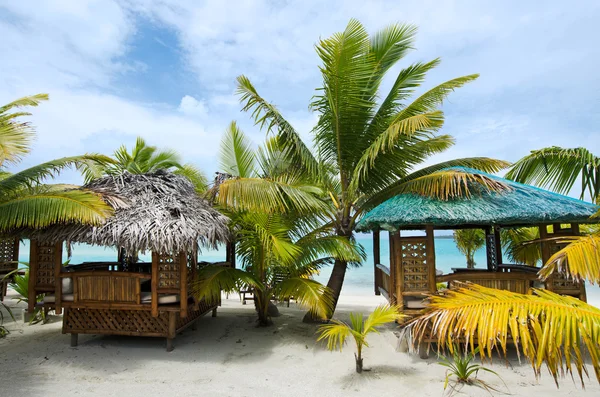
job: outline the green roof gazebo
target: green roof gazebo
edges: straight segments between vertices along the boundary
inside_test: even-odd
[[[357,231],[374,231],[375,293],[384,295],[391,302],[399,305],[406,314],[417,314],[424,307],[423,298],[436,290],[436,282],[450,283],[468,281],[488,287],[523,293],[528,293],[533,286],[545,287],[558,293],[574,296],[585,301],[585,287],[558,274],[543,282],[538,279],[536,267],[503,263],[500,239],[500,229],[527,226],[539,227],[541,239],[579,234],[579,223],[598,223],[589,217],[597,212],[600,207],[572,198],[468,168],[452,167],[451,169],[484,176],[501,183],[507,187],[506,191],[499,193],[483,190],[467,198],[459,198],[444,200],[407,193],[393,197],[368,212],[357,225]],[[486,230],[487,269],[453,269],[453,273],[442,275],[435,270],[434,230],[478,228]],[[390,232],[390,268],[380,264],[379,243],[379,233],[382,229]],[[541,242],[542,258],[544,262],[566,245],[558,241]],[[406,230],[425,230],[425,236],[404,236],[400,233]]]

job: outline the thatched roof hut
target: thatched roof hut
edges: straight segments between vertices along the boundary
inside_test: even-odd
[[[532,186],[519,183],[476,170],[463,167],[451,167],[465,172],[481,174],[500,182],[508,187],[503,193],[483,191],[468,198],[460,198],[443,200],[412,194],[402,194],[391,198],[367,213],[357,225],[358,231],[410,229],[412,227],[420,228],[426,225],[431,225],[438,229],[451,229],[470,226],[488,227],[492,225],[511,226],[518,226],[557,223],[594,223],[598,221],[589,218],[600,209],[598,206]]]
[[[97,179],[83,187],[87,189],[99,193],[107,203],[115,209],[115,214],[105,221],[103,225],[95,227],[77,224],[58,224],[39,231],[28,231],[24,233],[27,237],[43,242],[58,242],[65,241],[123,248],[129,253],[150,251],[161,253],[194,252],[199,244],[208,247],[213,247],[220,242],[225,242],[229,239],[228,218],[211,207],[210,203],[198,196],[192,184],[184,177],[165,171],[158,171],[154,173],[138,175],[126,172],[119,176],[109,176]]]

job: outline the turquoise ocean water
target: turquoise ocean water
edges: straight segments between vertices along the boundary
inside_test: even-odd
[[[342,294],[366,296],[374,294],[374,280],[372,236],[368,234],[357,234],[356,237],[359,243],[363,245],[368,255],[367,261],[360,267],[348,269],[343,287]],[[436,261],[436,268],[441,270],[445,273],[451,272],[451,267],[466,267],[465,257],[458,251],[452,238],[442,238],[436,237],[435,241]],[[113,261],[118,257],[115,249],[91,246],[79,244],[73,244],[71,263],[75,264],[87,261]],[[203,250],[199,260],[208,261],[225,261],[225,250],[222,246],[219,250]],[[389,245],[387,233],[381,233],[381,263],[389,267]],[[600,288],[596,286],[587,286],[588,300],[596,305],[600,304]],[[478,267],[484,268],[486,264],[485,250],[481,248],[474,257]],[[26,240],[21,247],[19,260],[27,262],[29,258],[29,244]],[[324,268],[315,278],[322,283],[326,283],[329,277],[331,268]],[[151,261],[150,255],[141,255],[140,259],[147,262]],[[68,260],[65,252],[63,260]]]

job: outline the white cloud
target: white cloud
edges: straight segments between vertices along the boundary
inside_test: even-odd
[[[185,95],[181,100],[178,110],[183,113],[188,115],[195,116],[207,116],[207,107],[204,100],[198,100],[193,97],[189,95]]]

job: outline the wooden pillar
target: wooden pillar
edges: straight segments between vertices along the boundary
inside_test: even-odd
[[[188,311],[188,297],[187,266],[187,253],[183,252],[179,254],[180,281],[180,317],[183,318],[187,317]]]
[[[433,226],[426,226],[426,240],[427,238],[426,247],[426,259],[428,268],[429,282],[429,288],[430,292],[434,292],[437,290],[436,285],[436,273],[435,254],[434,231]]]
[[[502,245],[500,231],[501,228],[499,226],[495,226],[494,229],[494,235],[496,254],[496,264],[495,268],[496,272],[498,270],[498,266],[496,265],[502,264],[503,261],[502,256]]]
[[[158,297],[159,275],[159,271],[158,267],[159,257],[158,253],[152,251],[151,284],[151,313],[153,317],[158,317],[159,314],[158,309]]]
[[[19,258],[20,240],[17,238],[15,238],[13,249],[12,260],[18,262]],[[18,268],[18,263],[17,266]]]
[[[231,241],[229,241],[226,245],[226,260],[232,268],[236,268],[236,243],[234,238],[232,237]]]
[[[380,254],[380,231],[376,229],[373,233],[373,246],[374,268],[374,285],[375,295],[380,295],[379,288],[382,282],[380,272],[378,272],[377,265],[381,263]]]
[[[61,242],[55,244],[54,255],[54,261],[55,295],[55,313],[58,315],[62,314],[62,280],[61,276],[62,270],[62,249],[63,243]]]
[[[33,313],[35,309],[36,299],[36,282],[37,278],[38,256],[39,249],[38,244],[36,240],[30,240],[30,258],[29,271],[28,294],[28,313]]]
[[[176,312],[172,311],[168,312],[168,326],[167,347],[167,351],[169,352],[173,350],[173,339],[175,338],[176,334]]]
[[[542,267],[544,265],[545,265],[548,260],[551,256],[550,244],[547,242],[541,242]],[[548,238],[547,225],[538,225],[540,238],[541,240]]]
[[[396,291],[396,262],[395,258],[396,252],[395,233],[389,231],[389,251],[390,271],[389,288],[388,295],[389,293],[390,304],[396,304],[396,299],[395,295]]]

